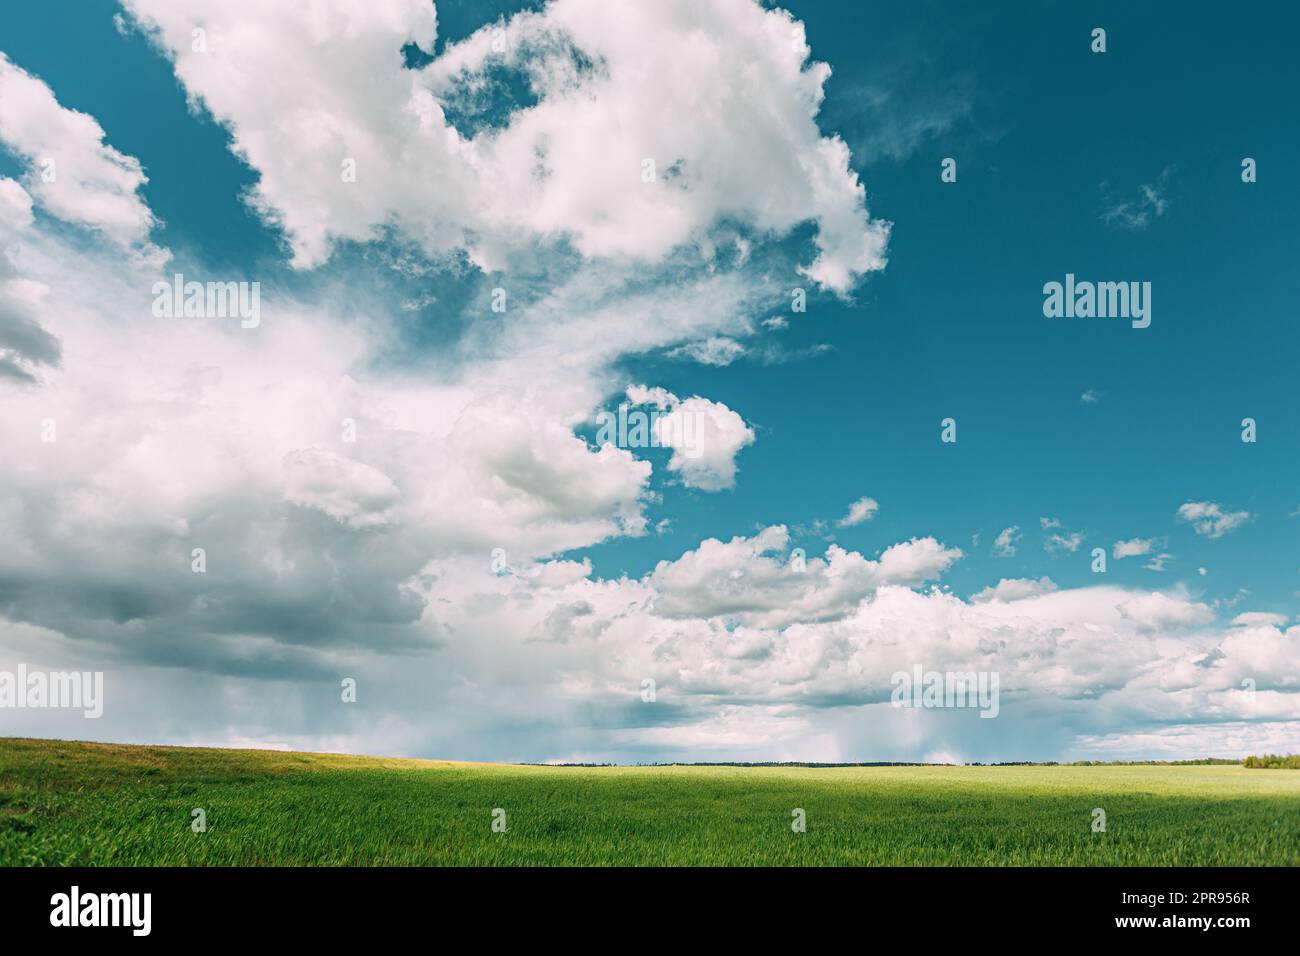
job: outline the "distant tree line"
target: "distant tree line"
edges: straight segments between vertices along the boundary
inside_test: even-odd
[[[1280,755],[1276,754],[1250,755],[1242,762],[1246,768],[1281,769],[1300,769],[1300,754]]]
[[[1198,766],[1221,765],[1240,765],[1242,760],[1223,758],[1198,758],[1196,759],[1170,760],[1101,761],[1077,761],[1068,765],[1072,766]]]
[[[1014,767],[1021,766],[1184,766],[1239,765],[1249,768],[1300,769],[1300,755],[1283,755],[1267,754],[1260,756],[1250,756],[1242,760],[1223,758],[1207,758],[1176,760],[1149,760],[1111,761],[1087,760],[1062,763],[1055,761],[1011,761],[987,763],[972,762],[964,766]],[[955,764],[880,761],[831,763],[819,762],[720,762],[690,762],[636,763],[642,767],[790,767],[813,768],[952,766],[960,766]],[[546,766],[577,767],[607,767],[620,765],[611,763],[559,763]],[[524,763],[525,767],[539,764]]]

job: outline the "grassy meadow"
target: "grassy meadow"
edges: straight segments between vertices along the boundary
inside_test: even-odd
[[[1090,865],[1300,865],[1300,772],[1232,766],[941,767],[808,768],[736,767],[557,768],[357,757],[285,752],[116,745],[0,738],[0,864],[7,865]],[[193,833],[191,810],[205,809],[207,832]],[[1092,810],[1105,809],[1106,833],[1092,832]],[[806,833],[791,831],[794,807],[806,812]],[[493,809],[505,810],[506,832],[493,832]]]

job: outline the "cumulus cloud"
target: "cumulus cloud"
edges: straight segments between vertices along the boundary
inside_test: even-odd
[[[133,250],[156,262],[165,261],[166,255],[148,243],[148,234],[157,222],[138,192],[147,181],[138,159],[121,153],[105,142],[105,132],[93,117],[61,106],[48,86],[0,54],[0,145],[18,156],[28,168],[22,185],[41,207],[59,219],[97,230],[124,249]],[[9,205],[15,200],[10,186]]]
[[[710,538],[675,561],[660,563],[647,581],[661,596],[655,607],[659,613],[675,617],[730,617],[758,627],[783,626],[803,619],[828,620],[844,614],[877,589],[887,585],[914,585],[935,579],[963,555],[959,549],[949,549],[932,538],[915,539],[888,547],[876,561],[831,544],[823,558],[813,558],[802,564],[791,559],[789,531],[783,526],[772,526],[750,538],[737,537],[726,543]]]
[[[389,477],[376,468],[321,448],[309,448],[288,452],[284,459],[286,484],[285,500],[298,505],[315,508],[341,522],[354,527],[365,527],[385,524],[390,520],[392,507],[400,500],[400,491]]]
[[[488,323],[467,308],[461,338],[396,370],[378,357],[399,338],[401,304],[350,291],[348,274],[266,291],[261,326],[155,319],[148,310],[147,220],[136,205],[143,174],[79,120],[83,187],[106,192],[73,219],[108,240],[90,249],[42,226],[32,207],[57,215],[58,200],[1,179],[7,294],[37,326],[0,317],[0,444],[21,467],[0,468],[0,663],[107,670],[111,696],[94,732],[109,738],[500,759],[683,757],[901,759],[944,753],[970,759],[1114,752],[1196,715],[1234,729],[1231,746],[1249,749],[1300,718],[1299,632],[1274,618],[1241,615],[1225,630],[1209,607],[1185,594],[1110,587],[1059,589],[1048,579],[1003,579],[966,601],[936,584],[964,555],[932,536],[900,541],[873,558],[832,544],[819,553],[781,524],[685,543],[645,574],[598,574],[575,550],[646,531],[656,517],[655,467],[632,449],[590,443],[574,431],[626,387],[623,359],[748,335],[753,316],[769,314],[792,269],[761,242],[811,222],[816,235],[798,266],[837,293],[882,264],[887,225],[870,219],[842,144],[815,126],[826,68],[811,62],[801,29],[786,13],[735,0],[622,7],[567,0],[505,20],[501,52],[485,28],[416,70],[402,67],[401,44],[435,50],[434,8],[423,0],[301,6],[186,0],[126,0],[131,15],[168,54],[187,93],[228,127],[235,150],[258,172],[255,207],[284,230],[299,268],[323,262],[341,240],[418,245],[430,270],[464,254],[485,270],[540,251],[542,280]],[[731,487],[755,430],[724,403],[634,385],[626,397],[656,411],[668,476],[699,491]],[[889,708],[889,675],[914,666],[999,672],[1005,697],[998,722]],[[22,712],[9,732],[83,737],[87,727],[53,711]],[[494,105],[501,71],[523,77],[536,102],[524,109]],[[337,707],[340,677],[358,678],[363,705]],[[741,243],[714,242],[723,221],[748,234]],[[647,678],[660,689],[652,707],[639,696]],[[58,441],[40,441],[42,420],[57,424]],[[356,160],[356,183],[339,178],[346,159]],[[207,52],[191,47],[201,21]]]
[[[1197,534],[1217,539],[1239,527],[1252,517],[1248,511],[1231,512],[1224,509],[1221,505],[1211,502],[1187,502],[1180,506],[1177,512],[1178,518],[1192,525]]]
[[[65,184],[106,196],[80,196],[80,221],[111,239],[114,250],[84,250],[32,225],[32,194],[14,180],[0,182],[8,238],[21,230],[26,273],[5,272],[0,378],[32,384],[36,368],[49,365],[39,393],[15,396],[0,430],[9,449],[40,467],[5,473],[0,523],[9,546],[0,566],[11,614],[116,650],[126,660],[260,676],[320,674],[330,654],[437,646],[447,632],[427,589],[431,562],[482,563],[498,547],[520,568],[558,553],[646,530],[651,464],[620,447],[591,448],[572,429],[611,393],[613,364],[626,355],[746,330],[753,300],[770,292],[762,275],[715,268],[697,249],[670,287],[658,275],[612,263],[548,273],[555,284],[493,325],[472,324],[451,363],[418,376],[379,375],[371,362],[391,326],[383,307],[323,278],[296,299],[266,290],[263,326],[251,335],[212,322],[159,322],[144,299],[156,261],[140,255],[152,218],[136,194],[144,179],[138,163],[111,151],[91,117],[53,113],[52,127],[81,138]],[[130,5],[130,12],[164,48],[174,39],[178,74],[193,99],[230,125],[237,151],[261,173],[255,202],[289,234],[299,266],[322,260],[337,238],[367,238],[377,222],[394,223],[431,253],[466,248],[475,256],[538,240],[536,223],[520,232],[491,201],[501,185],[495,133],[473,144],[445,125],[430,91],[437,77],[401,68],[401,42],[433,48],[432,5],[392,1],[363,6],[329,4],[307,11],[204,4]],[[658,437],[673,453],[666,469],[691,488],[715,491],[735,485],[737,453],[755,439],[753,429],[723,403],[665,395]],[[740,133],[773,121],[762,157],[798,179],[803,136],[816,145],[815,103],[783,120],[767,113],[768,99],[742,92],[730,108]],[[37,146],[55,141],[33,120],[59,108],[43,85],[6,64],[6,139]],[[584,145],[609,129],[549,127],[556,175],[585,195]],[[620,199],[610,191],[596,206],[550,210],[573,220],[562,232],[598,259],[641,255],[602,246],[595,226]],[[765,30],[791,21],[749,5],[719,4],[708,15],[742,17],[749,42],[780,58]],[[825,69],[802,66],[805,49],[785,62],[786,105],[819,89]],[[577,99],[597,94],[596,127],[628,91],[601,74]],[[828,243],[844,223],[806,191],[807,209],[772,213],[791,225],[825,214]],[[685,147],[717,146],[680,113]],[[570,118],[586,109],[564,89],[546,92]],[[591,5],[573,29],[608,28],[608,17]],[[600,66],[636,86],[617,58],[637,53],[615,50]],[[537,45],[536,21],[519,21],[517,40]],[[208,553],[204,578],[189,571],[194,547]],[[726,202],[698,214],[686,237],[710,216],[734,211]],[[664,12],[664,31],[678,30],[685,5]],[[40,422],[56,422],[60,441],[42,445]],[[356,158],[358,183],[342,182],[339,166]],[[195,22],[203,22],[203,55],[192,46]],[[741,68],[730,47],[720,69]],[[181,628],[194,640],[169,640]]]
[[[915,585],[938,577],[964,555],[959,548],[948,548],[932,537],[922,537],[894,545],[884,551],[879,560],[879,573],[882,580],[888,583]]]
[[[377,437],[395,448],[427,441],[411,426],[434,396],[385,391],[398,432],[389,438],[382,410],[362,418],[358,451],[404,493],[396,503],[381,493],[372,502],[403,522],[356,524],[348,516],[369,514],[332,485],[319,502],[343,518],[286,499],[282,456],[233,441],[193,464],[201,474],[230,454],[265,463],[267,505],[214,523],[197,488],[196,508],[177,505],[181,485],[155,487],[152,507],[119,519],[98,512],[109,502],[126,500],[117,489],[83,512],[86,520],[58,539],[59,553],[79,555],[85,573],[93,570],[89,583],[69,582],[66,564],[10,563],[5,580],[22,568],[28,588],[20,611],[62,627],[5,635],[3,645],[22,659],[54,663],[58,654],[82,664],[121,648],[105,665],[117,694],[184,703],[133,724],[131,714],[111,706],[99,733],[156,740],[159,733],[188,742],[279,741],[286,746],[521,760],[582,751],[603,757],[903,758],[945,749],[971,758],[1005,755],[1005,737],[1045,723],[1067,729],[1064,740],[1021,739],[1030,754],[1092,745],[1069,729],[1095,736],[1160,725],[1192,708],[1280,721],[1297,717],[1295,688],[1260,691],[1255,713],[1232,690],[1267,665],[1281,682],[1289,672],[1277,662],[1295,661],[1293,637],[1256,657],[1258,634],[1206,667],[1196,664],[1222,643],[1203,611],[1171,595],[1150,601],[1143,594],[1115,588],[1000,598],[977,606],[943,594],[918,594],[903,585],[934,574],[955,560],[939,543],[924,538],[887,549],[877,562],[833,546],[798,571],[790,560],[794,543],[783,528],[746,538],[706,542],[641,579],[594,578],[588,563],[531,561],[511,537],[542,534],[533,521],[475,521],[473,511],[516,503],[491,470],[473,472],[448,495],[404,515],[426,487],[430,467],[472,456],[444,456],[435,442],[404,469],[365,446]],[[1005,695],[997,742],[968,727],[935,722],[908,728],[887,704],[889,674],[916,664],[999,672]],[[554,547],[584,515],[563,519],[565,500],[529,472],[511,479],[538,497],[529,507],[549,537],[532,538],[534,549]],[[156,479],[159,449],[198,452],[164,437],[134,443],[108,471]],[[335,698],[339,674],[359,676],[361,686],[385,689],[363,719],[320,702]],[[229,413],[231,393],[198,371],[177,388],[191,402],[216,403],[214,414]],[[52,614],[30,591],[42,574],[61,600],[72,594],[84,610],[78,620]],[[140,519],[155,514],[159,560],[118,568],[122,554],[140,555]],[[213,476],[212,491],[243,478],[249,486],[224,508],[255,501],[256,484],[246,467]],[[185,597],[195,587],[187,547],[199,542],[210,552],[197,606]],[[500,539],[518,574],[492,575],[487,546]],[[5,532],[28,554],[50,547],[32,537],[37,527]],[[189,676],[198,669],[223,674],[221,700]],[[657,680],[660,710],[645,711],[638,694],[645,678]],[[278,613],[273,632],[257,616],[232,613],[252,601]],[[1187,674],[1186,683],[1152,684],[1154,673]],[[159,633],[183,629],[195,639],[178,645]],[[1263,738],[1244,729],[1238,746],[1248,748]],[[84,569],[88,543],[103,557]],[[174,606],[158,603],[174,590],[182,595]],[[272,695],[285,715],[258,703]],[[98,638],[67,640],[64,631]]]
[[[1232,722],[1208,724],[1184,723],[1137,732],[1116,732],[1081,736],[1079,743],[1086,753],[1103,760],[1160,759],[1178,759],[1193,754],[1235,757],[1261,753],[1285,753],[1294,748],[1295,724],[1285,721]]]
[[[33,224],[32,198],[15,180],[0,177],[0,380],[35,384],[39,367],[58,365],[62,351],[59,341],[41,323],[42,305],[49,291],[47,286],[24,275],[15,260],[19,237]]]
[[[1231,625],[1245,627],[1255,627],[1262,626],[1278,628],[1285,627],[1290,619],[1286,614],[1267,612],[1244,612],[1233,618]]]
[[[0,381],[36,384],[44,370],[59,365],[63,347],[42,316],[49,306],[49,287],[22,267],[26,244],[33,239],[34,205],[56,218],[95,231],[140,262],[158,265],[168,256],[147,240],[156,220],[138,192],[147,181],[138,159],[121,153],[104,142],[104,131],[93,117],[61,106],[48,86],[0,53],[0,150],[11,154],[26,168],[21,182],[0,176]]]
[[[1057,585],[1049,578],[1045,576],[1037,580],[1029,579],[1000,579],[996,586],[988,587],[973,595],[971,600],[976,603],[986,603],[992,601],[1009,602],[1045,594],[1057,590]]]
[[[664,390],[635,385],[627,389],[628,399],[635,405],[651,404],[661,413],[653,421],[652,429],[656,444],[674,450],[667,467],[680,476],[685,486],[706,491],[717,491],[734,487],[737,469],[736,458],[741,449],[754,442],[755,433],[738,414],[723,404],[698,397],[683,400]]]
[[[837,526],[842,527],[854,526],[870,520],[875,516],[879,509],[879,504],[875,499],[865,496],[851,503],[847,514],[837,522]]]
[[[1280,660],[1297,636],[1260,628],[1247,643],[1213,628],[1209,609],[1180,595],[1105,587],[1057,590],[1045,581],[999,584],[1003,596],[969,603],[939,591],[924,593],[882,581],[862,557],[833,548],[796,571],[785,553],[791,542],[784,529],[770,528],[752,538],[709,541],[637,582],[580,582],[549,598],[546,606],[567,607],[579,600],[591,607],[566,640],[587,648],[564,685],[581,689],[584,701],[608,699],[610,707],[637,694],[644,679],[654,680],[667,724],[651,715],[632,717],[614,734],[620,745],[645,753],[771,754],[773,733],[779,750],[844,760],[862,752],[919,757],[942,749],[977,758],[1005,750],[1005,734],[1026,735],[1048,715],[1074,728],[1062,748],[1085,755],[1106,748],[1097,741],[1118,731],[1157,733],[1192,707],[1243,723],[1239,749],[1268,736],[1265,724],[1252,734],[1248,722],[1294,720],[1300,711],[1300,677],[1295,660]],[[1004,701],[996,733],[980,730],[978,721],[919,726],[888,706],[891,674],[915,666],[999,673]],[[1269,672],[1271,684],[1252,700],[1239,692],[1242,675]]]
[[[147,180],[139,160],[116,150],[105,141],[105,132],[93,116],[63,107],[48,86],[0,53],[0,148],[14,156],[26,168],[21,181],[0,177],[0,381],[36,384],[47,370],[60,364],[63,348],[46,315],[52,307],[51,287],[22,265],[30,256],[27,246],[40,241],[34,229],[34,206],[53,217],[102,236],[130,258],[132,266],[160,267],[171,255],[149,241],[149,234],[158,222],[140,194]]]
[[[0,227],[11,234],[30,226],[33,221],[33,202],[31,197],[23,187],[13,179],[0,177]]]
[[[442,628],[417,586],[430,559],[474,555],[484,564],[497,546],[522,563],[642,529],[650,464],[617,447],[591,448],[571,428],[603,394],[600,380],[534,370],[523,384],[509,370],[466,364],[454,379],[381,376],[363,371],[372,344],[359,326],[336,315],[326,291],[314,302],[274,296],[263,303],[264,322],[254,331],[224,321],[156,319],[149,313],[148,274],[111,256],[99,260],[39,233],[29,238],[27,264],[50,291],[44,318],[64,345],[61,365],[37,389],[9,387],[0,440],[33,468],[0,470],[0,580],[5,581],[6,615],[114,648],[126,659],[223,672],[292,675],[319,674],[324,647],[384,650],[437,645]],[[206,550],[206,574],[191,573],[191,551]],[[57,441],[41,441],[46,419],[57,429]]]
[[[760,235],[785,233],[803,222],[815,223],[815,255],[801,270],[819,285],[845,295],[861,275],[884,267],[889,225],[868,217],[864,192],[841,139],[821,135],[816,120],[830,68],[811,60],[801,25],[787,13],[746,0],[679,0],[629,7],[588,0],[558,0],[478,30],[417,70],[406,68],[399,50],[407,42],[432,51],[437,33],[434,6],[424,0],[267,7],[252,0],[125,0],[126,9],[168,56],[191,98],[230,130],[233,150],[261,174],[252,196],[256,209],[286,232],[299,266],[320,264],[338,239],[371,240],[384,228],[396,228],[436,256],[464,248],[483,269],[497,270],[529,243],[564,238],[585,257],[650,262],[702,237],[719,221],[735,222]],[[531,94],[526,107],[492,100],[499,76],[517,77]],[[206,32],[204,49],[195,51],[191,31],[198,22]],[[354,160],[355,182],[341,183],[341,166]]]
[[[1125,601],[1118,606],[1119,613],[1143,630],[1155,630],[1177,628],[1209,623],[1214,617],[1212,610],[1203,604],[1158,592],[1151,592]]]

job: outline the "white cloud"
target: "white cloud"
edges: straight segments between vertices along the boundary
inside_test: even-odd
[[[367,527],[385,524],[391,520],[392,510],[401,497],[400,491],[389,477],[378,469],[322,448],[308,448],[288,452],[284,458],[285,480],[285,500],[298,505],[316,508],[343,523],[355,527]]]
[[[25,266],[49,290],[38,317],[63,344],[60,366],[45,370],[40,388],[0,384],[7,415],[0,417],[0,443],[32,468],[0,470],[0,579],[13,583],[11,613],[165,665],[275,672],[287,679],[319,666],[319,648],[340,642],[381,652],[394,646],[427,645],[441,632],[412,586],[429,560],[456,555],[486,567],[493,547],[522,563],[643,529],[651,465],[616,447],[593,450],[572,429],[603,396],[604,383],[594,371],[467,362],[448,375],[391,376],[368,370],[367,304],[344,289],[326,284],[307,302],[269,294],[256,330],[217,320],[159,320],[150,315],[149,272],[111,253],[89,254],[31,227],[23,237]],[[209,570],[196,592],[189,555],[196,546],[207,550]],[[57,442],[41,442],[45,419],[57,425]],[[195,640],[177,643],[168,636],[183,630]],[[344,436],[344,421],[355,424],[355,442]]]
[[[1155,544],[1155,539],[1143,539],[1136,538],[1114,542],[1112,552],[1113,557],[1118,560],[1128,557],[1139,556],[1150,553]]]
[[[865,496],[851,503],[848,513],[837,522],[837,526],[842,527],[854,526],[870,520],[875,516],[879,509],[879,504],[875,499]]]
[[[733,222],[762,235],[781,234],[806,221],[816,223],[816,257],[801,270],[824,287],[845,295],[861,275],[884,267],[888,225],[868,217],[863,188],[841,139],[822,136],[815,121],[830,68],[810,61],[801,26],[785,12],[744,0],[671,0],[633,7],[590,0],[555,0],[540,11],[514,14],[497,37],[493,24],[454,44],[420,71],[404,69],[398,49],[408,41],[433,50],[436,31],[434,6],[425,0],[273,6],[251,0],[125,0],[125,6],[166,51],[189,95],[231,130],[234,150],[260,173],[254,206],[286,230],[300,266],[320,264],[338,239],[366,240],[393,226],[437,256],[465,247],[480,267],[498,270],[532,241],[565,238],[585,257],[650,262],[703,237],[717,221]],[[538,102],[502,117],[487,109],[474,129],[456,130],[447,113],[475,112],[492,93],[484,78],[489,70],[513,71],[530,86]],[[197,22],[206,30],[206,50],[193,50],[191,32]],[[355,159],[356,183],[341,183],[341,163]],[[643,181],[646,159],[654,162],[654,181]]]
[[[0,176],[0,382],[36,383],[62,359],[62,346],[43,317],[49,305],[50,287],[27,270],[25,248],[34,238],[34,204],[56,218],[98,232],[142,264],[161,265],[169,256],[147,240],[156,221],[138,192],[147,181],[139,162],[104,143],[104,131],[91,116],[61,107],[49,87],[20,68],[0,52],[0,148],[14,154],[26,171],[21,182]]]
[[[971,600],[976,603],[986,603],[992,601],[1009,602],[1037,596],[1057,590],[1057,585],[1049,578],[1045,576],[1037,580],[1029,579],[1001,579],[996,586],[988,587],[973,595]]]
[[[707,543],[635,586],[637,596],[653,598],[633,606],[609,589],[580,588],[593,607],[593,618],[610,622],[598,635],[584,624],[606,666],[583,680],[584,694],[631,695],[645,676],[655,680],[661,701],[671,701],[675,715],[671,734],[631,731],[622,737],[664,752],[764,753],[761,728],[781,729],[782,748],[801,740],[819,753],[850,753],[867,741],[873,753],[921,755],[946,749],[968,756],[1001,752],[1006,732],[1025,733],[1047,716],[1079,722],[1078,736],[1064,743],[1085,748],[1120,721],[1132,732],[1182,718],[1188,707],[1215,712],[1226,718],[1288,720],[1300,719],[1300,675],[1294,660],[1280,667],[1273,659],[1282,644],[1260,653],[1212,629],[1208,608],[1177,595],[1102,587],[1057,591],[1038,581],[1023,594],[974,604],[936,591],[924,594],[889,584],[852,593],[830,586],[851,568],[862,570],[861,556],[830,551],[801,585],[782,554],[790,542],[782,531],[769,529],[757,538]],[[1004,703],[995,741],[936,722],[900,724],[903,715],[887,706],[890,674],[918,665],[999,673]],[[1290,690],[1261,692],[1256,705],[1238,693],[1240,674],[1268,666]],[[800,606],[797,615],[784,613],[791,601]],[[727,715],[724,726],[714,717],[720,707]],[[861,737],[863,722],[877,731]]]
[[[1084,736],[1079,739],[1080,751],[1100,760],[1171,759],[1211,756],[1226,758],[1240,758],[1251,754],[1288,752],[1294,748],[1296,725],[1289,721],[1256,722],[1235,721],[1221,724],[1184,723],[1137,732],[1116,732]]]
[[[11,62],[0,52],[0,144],[17,154],[28,168],[22,184],[41,207],[59,219],[97,230],[114,242],[156,264],[166,261],[166,254],[148,242],[148,235],[157,222],[138,192],[147,181],[138,159],[121,153],[104,142],[105,132],[93,117],[61,106],[48,86]]]
[[[751,538],[736,537],[727,542],[709,538],[674,561],[661,561],[647,581],[660,596],[655,605],[657,613],[672,617],[710,618],[722,615],[733,616],[750,623],[766,625],[797,620],[807,613],[815,617],[843,615],[878,583],[873,566],[858,554],[831,547],[825,559],[812,559],[802,571],[789,557],[790,541],[786,527],[773,525]]]
[[[879,575],[881,580],[888,583],[912,586],[938,577],[964,555],[959,548],[948,548],[932,537],[924,537],[897,544],[885,550],[879,560]]]
[[[1181,597],[1175,597],[1159,592],[1152,592],[1127,600],[1117,606],[1120,614],[1145,631],[1209,624],[1214,618],[1212,610],[1204,604],[1191,602]]]
[[[668,357],[688,359],[708,366],[723,367],[729,365],[746,352],[746,346],[729,337],[715,336],[707,339],[677,347],[668,353]]]
[[[1217,539],[1239,527],[1252,517],[1248,511],[1233,512],[1225,511],[1221,505],[1211,502],[1187,502],[1179,507],[1177,515],[1180,519],[1191,524],[1197,534]]]
[[[781,627],[798,621],[834,619],[847,613],[878,588],[893,585],[916,585],[938,577],[963,555],[959,549],[949,549],[932,538],[915,539],[889,547],[874,561],[832,544],[823,558],[810,558],[802,569],[789,558],[790,538],[785,526],[771,526],[751,538],[737,537],[726,543],[711,538],[673,562],[661,561],[647,581],[659,595],[655,611],[671,617],[730,617],[756,627]]]
[[[1163,572],[1166,568],[1167,562],[1173,559],[1173,555],[1165,551],[1151,557],[1143,566],[1144,569],[1159,572]]]
[[[1101,219],[1105,224],[1135,231],[1145,229],[1153,219],[1163,216],[1169,206],[1168,190],[1173,171],[1173,167],[1165,167],[1153,182],[1142,184],[1135,198],[1123,200],[1114,197],[1107,183],[1102,183],[1102,191],[1105,201],[1105,207]]]
[[[1262,626],[1280,628],[1285,627],[1290,619],[1287,615],[1283,614],[1267,612],[1244,612],[1234,617],[1231,623],[1235,626],[1255,627]]]
[[[62,350],[58,339],[47,330],[41,321],[42,306],[49,294],[48,286],[25,275],[16,262],[23,235],[33,224],[32,199],[22,186],[12,179],[0,178],[0,382],[35,383],[42,367],[55,366],[60,361]]]
[[[14,180],[7,178],[0,178],[0,229],[16,232],[30,226],[33,221],[33,204],[31,196]]]
[[[1040,526],[1045,534],[1044,541],[1044,548],[1049,553],[1054,553],[1062,551],[1076,552],[1085,539],[1084,532],[1072,532],[1064,530],[1059,519],[1043,517],[1040,521]]]
[[[994,543],[993,554],[998,557],[1013,557],[1017,551],[1017,543],[1021,537],[1020,526],[1011,526],[1002,530],[997,536]]]
[[[61,350],[45,365],[29,343],[22,368],[40,373],[38,388],[1,380],[0,448],[25,467],[0,469],[1,667],[15,660],[110,670],[114,696],[97,731],[107,737],[512,760],[560,755],[887,758],[1005,756],[1008,738],[1034,755],[1123,746],[1114,734],[1158,734],[1192,714],[1238,726],[1233,746],[1249,747],[1300,721],[1300,631],[1254,616],[1225,632],[1206,606],[1182,594],[1004,579],[969,602],[932,586],[963,554],[930,536],[899,542],[873,559],[835,545],[796,564],[790,531],[779,525],[725,541],[709,538],[640,576],[596,577],[591,562],[555,556],[651,527],[651,463],[610,445],[594,449],[573,431],[624,384],[620,358],[744,333],[778,280],[725,266],[723,253],[675,251],[692,265],[672,283],[616,260],[659,256],[729,218],[764,233],[811,219],[821,231],[813,270],[837,288],[883,253],[883,225],[867,221],[856,183],[813,124],[826,70],[813,66],[788,15],[739,1],[645,6],[621,35],[608,5],[567,1],[511,21],[510,41],[534,51],[544,105],[470,139],[451,132],[429,89],[473,85],[491,37],[478,33],[425,73],[400,70],[396,49],[407,38],[433,48],[433,10],[424,0],[286,5],[140,0],[178,55],[177,74],[231,127],[237,147],[261,173],[260,207],[285,225],[300,266],[322,259],[339,238],[365,238],[386,224],[435,254],[467,248],[484,265],[561,234],[592,259],[493,323],[475,322],[455,358],[397,373],[375,359],[394,328],[385,306],[350,288],[347,275],[320,275],[296,297],[267,288],[261,327],[155,320],[148,312],[149,271],[132,258],[147,233],[85,207],[118,234],[115,250],[84,250],[40,226],[26,188],[0,180],[6,247],[21,246],[23,271],[0,276]],[[724,404],[633,386],[629,398],[703,421],[701,452],[676,441],[668,468],[691,488],[727,488],[754,430]],[[999,721],[961,721],[889,708],[889,675],[914,664],[999,672],[1005,697]],[[620,164],[647,148],[684,161],[654,195],[622,188]],[[85,726],[31,711],[10,732],[75,737]],[[340,674],[377,689],[364,713],[335,705]],[[569,42],[602,53],[606,76],[565,73]],[[209,26],[207,59],[189,51],[195,16]],[[657,681],[660,710],[646,712],[639,697],[643,679]],[[554,183],[531,181],[540,136]],[[358,159],[358,184],[338,180],[343,148]],[[611,151],[598,148],[615,119],[630,131]],[[644,90],[668,76],[672,93],[645,103]],[[207,550],[207,574],[190,573],[191,548]],[[58,442],[38,441],[45,417],[59,423]],[[1244,677],[1264,678],[1250,701],[1239,691]],[[645,235],[626,226],[646,214]]]
[[[685,486],[705,491],[717,491],[734,487],[737,469],[736,455],[755,440],[755,433],[738,414],[724,405],[698,396],[683,400],[661,388],[650,389],[635,384],[627,389],[627,395],[632,404],[652,404],[663,413],[653,421],[653,433],[659,446],[674,449],[667,469],[680,475]]]

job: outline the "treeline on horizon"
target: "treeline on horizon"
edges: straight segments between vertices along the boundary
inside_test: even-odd
[[[1278,769],[1300,769],[1300,754],[1281,755],[1275,754],[1267,754],[1259,756],[1249,756],[1243,761],[1243,765],[1249,768]]]
[[[1111,761],[1089,760],[1067,762],[1053,761],[1032,761],[972,762],[966,764],[880,761],[866,762],[834,762],[772,761],[760,762],[720,761],[686,762],[681,761],[640,763],[630,765],[640,767],[775,767],[818,768],[960,766],[985,767],[1061,766],[1072,767],[1101,766],[1200,766],[1213,765],[1240,766],[1256,769],[1300,769],[1300,754],[1284,755],[1267,754],[1249,756],[1243,759],[1217,758],[1205,758],[1178,760],[1115,760]],[[524,763],[525,766],[588,767],[616,767],[625,765],[613,763],[576,763],[534,764]]]

